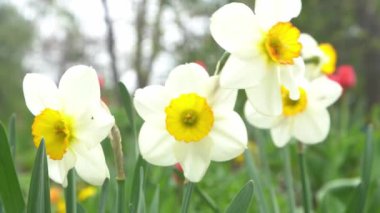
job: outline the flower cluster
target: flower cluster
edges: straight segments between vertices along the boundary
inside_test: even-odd
[[[234,110],[238,89],[245,89],[248,100],[245,106],[245,114],[249,123],[259,128],[269,129],[275,145],[281,147],[287,144],[293,136],[301,143],[312,144],[323,141],[329,132],[330,118],[326,108],[335,102],[343,92],[340,85],[326,77],[334,72],[337,58],[335,50],[331,44],[318,44],[312,36],[303,33],[294,25],[290,21],[299,15],[301,8],[301,0],[282,1],[278,0],[256,0],[254,11],[243,3],[230,3],[220,8],[211,16],[210,27],[212,38],[230,55],[218,74],[210,77],[208,73],[201,65],[194,63],[179,65],[171,71],[164,85],[151,85],[136,91],[133,102],[138,113],[144,121],[140,130],[138,144],[142,157],[151,164],[162,166],[179,165],[183,170],[185,178],[195,183],[202,179],[212,161],[227,161],[240,156],[247,147],[247,130],[241,117]],[[33,123],[32,130],[34,144],[38,147],[42,139],[46,142],[50,178],[66,186],[66,174],[73,166],[84,180],[95,185],[101,184],[109,175],[100,143],[109,133],[114,123],[114,119],[100,99],[100,91],[98,79],[94,70],[85,66],[74,66],[63,75],[58,87],[51,81],[39,74],[28,74],[24,81],[24,91],[26,103],[31,112],[36,116]],[[345,80],[347,86],[351,85],[354,79]]]

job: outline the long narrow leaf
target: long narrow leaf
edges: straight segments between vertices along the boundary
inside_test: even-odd
[[[365,210],[370,179],[372,167],[373,157],[373,144],[372,140],[373,128],[370,124],[367,128],[367,133],[366,131],[367,136],[364,149],[362,164],[361,178],[359,186],[356,189],[356,191],[352,199],[350,205],[346,208],[347,212],[356,212],[358,213],[365,212]]]
[[[9,142],[12,155],[15,160],[16,146],[16,115],[14,114],[12,114],[10,118],[8,126]]]
[[[75,173],[74,169],[72,169],[68,172],[67,177],[68,184],[65,190],[66,207],[66,211],[72,213],[77,213],[76,191],[76,189]]]
[[[45,143],[43,139],[42,139],[37,152],[34,163],[34,166],[30,183],[28,203],[27,206],[27,213],[42,212],[51,212],[50,203],[50,187],[48,173],[47,161]]]
[[[235,213],[237,212],[242,213],[247,212],[253,196],[254,191],[253,180],[250,180],[241,190],[235,197],[227,208],[226,213]]]
[[[260,212],[265,213],[269,212],[267,203],[264,197],[264,193],[262,187],[261,180],[258,174],[258,172],[250,152],[247,149],[244,153],[244,157],[249,175],[256,183],[256,188],[255,193],[258,205],[259,205],[260,211]]]
[[[157,186],[155,191],[150,207],[150,211],[148,212],[153,213],[159,213],[159,208],[160,192],[160,188],[161,187]]]
[[[5,212],[21,212],[25,210],[25,205],[21,191],[19,182],[17,177],[15,168],[11,154],[9,145],[4,128],[2,124],[0,124],[0,195]]]
[[[132,128],[132,135],[130,135],[130,138],[132,138],[133,144],[134,155],[133,159],[136,160],[137,160],[139,155],[139,151],[137,145],[137,131],[135,123],[135,111],[133,106],[133,102],[131,97],[130,94],[127,89],[124,85],[123,83],[119,82],[119,88],[122,100],[122,103],[124,107],[127,114],[127,116]]]
[[[132,183],[132,186],[130,196],[130,201],[129,208],[132,213],[136,212],[140,196],[140,179],[141,181],[140,173],[141,167],[144,171],[145,170],[146,164],[144,160],[143,160],[141,156],[139,156],[138,160],[135,167]]]
[[[105,212],[107,200],[109,188],[109,179],[106,179],[103,184],[102,187],[100,197],[99,204],[99,208],[98,212],[100,213],[104,213]]]
[[[194,183],[190,182],[189,182],[185,184],[185,186],[183,194],[184,194],[183,197],[181,209],[181,213],[187,213],[190,205],[190,200],[192,193],[194,185]]]
[[[139,213],[145,213],[146,209],[145,204],[144,185],[144,170],[141,166],[140,169],[140,175],[139,192],[139,198],[138,202],[137,211]]]

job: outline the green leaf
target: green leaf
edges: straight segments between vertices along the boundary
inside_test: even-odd
[[[255,196],[256,194],[256,199],[260,209],[260,212],[266,213],[270,211],[268,211],[268,206],[265,199],[264,194],[262,187],[263,184],[261,184],[262,182],[258,174],[258,172],[251,154],[247,149],[244,153],[244,157],[248,173],[251,179],[255,180],[257,184],[256,185]]]
[[[235,197],[227,208],[226,213],[234,213],[238,212],[240,213],[247,212],[253,196],[254,191],[253,180],[250,180],[241,190]]]
[[[373,136],[373,129],[372,125],[367,126],[366,134],[367,134],[363,156],[362,165],[361,180],[351,201],[347,208],[347,212],[356,212],[358,213],[365,212],[366,202],[368,193],[368,189],[370,184],[370,179],[372,167],[373,157],[373,149],[374,151],[372,138]]]
[[[109,188],[109,179],[107,178],[104,182],[102,186],[100,197],[99,204],[99,211],[97,212],[102,213],[104,213],[105,212],[107,200]]]
[[[74,168],[68,172],[67,177],[68,184],[65,190],[66,209],[67,212],[73,213],[77,213],[76,191],[76,187],[75,174]]]
[[[161,187],[157,186],[154,194],[150,208],[150,213],[159,213],[159,206],[160,192],[160,188]]]
[[[16,144],[16,128],[15,124],[16,120],[16,115],[14,114],[12,114],[10,118],[8,126],[9,142],[12,155],[15,160]]]
[[[130,135],[130,138],[132,138],[133,142],[132,144],[134,145],[133,148],[135,150],[133,158],[135,160],[137,160],[139,155],[139,152],[137,144],[137,131],[135,121],[135,111],[133,106],[133,102],[131,97],[130,94],[127,89],[124,85],[123,83],[119,82],[119,88],[123,105],[127,114],[128,119],[130,122],[132,129],[132,135]]]
[[[37,152],[34,163],[34,167],[32,173],[30,184],[28,201],[27,208],[27,213],[40,212],[51,212],[50,203],[50,187],[48,173],[47,159],[46,154],[45,143],[43,139],[42,139]]]
[[[181,213],[187,213],[189,208],[190,202],[190,200],[194,186],[194,183],[190,182],[189,182],[185,184],[185,188],[184,188],[182,204],[181,209]]]
[[[125,180],[123,179],[121,180],[117,180],[117,211],[118,213],[122,213],[125,212]]]
[[[9,145],[6,134],[4,128],[2,124],[0,124],[0,184],[0,195],[1,199],[5,212],[23,212],[25,208],[25,205],[20,187],[20,185],[17,177],[15,168],[11,154]]]
[[[144,171],[143,167],[140,167],[140,178],[139,195],[139,199],[137,208],[137,212],[140,213],[145,213],[146,209],[145,204],[144,187]]]
[[[219,207],[218,207],[213,199],[204,191],[198,186],[200,185],[196,185],[195,188],[195,192],[199,195],[203,202],[204,201],[213,211],[214,212],[220,212],[220,211]]]
[[[137,211],[137,208],[140,196],[140,180],[141,182],[140,171],[142,167],[143,171],[145,170],[146,164],[146,163],[140,155],[139,157],[134,170],[134,174],[133,176],[131,192],[130,197],[131,198],[129,206],[130,212],[134,213],[135,212]]]

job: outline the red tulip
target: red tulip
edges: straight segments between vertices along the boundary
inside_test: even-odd
[[[345,89],[351,88],[352,87],[356,85],[356,76],[354,68],[350,65],[342,65],[338,67],[336,72],[332,75],[329,76],[330,79],[337,82],[338,83]]]

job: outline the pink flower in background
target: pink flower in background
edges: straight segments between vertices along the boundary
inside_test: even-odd
[[[201,66],[205,69],[207,69],[207,67],[204,61],[202,60],[196,60],[195,63]]]
[[[97,75],[98,77],[99,84],[101,89],[103,89],[105,85],[105,78],[103,74],[98,73]]]
[[[356,84],[356,74],[354,69],[353,66],[349,65],[342,65],[338,67],[336,72],[332,75],[329,76],[330,79],[337,82],[338,83],[345,89],[347,89],[355,86]]]

